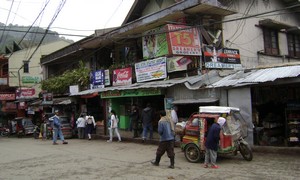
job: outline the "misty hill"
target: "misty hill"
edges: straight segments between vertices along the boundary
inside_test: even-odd
[[[0,22],[0,54],[4,54],[9,53],[6,51],[12,51],[16,48],[20,47],[21,49],[26,48],[37,45],[40,42],[44,35],[46,30],[42,28],[38,27],[22,26],[14,25],[10,24],[7,26],[4,24]],[[59,35],[57,32],[49,30],[43,41],[43,43],[47,43],[62,39],[72,42],[73,42],[73,40],[69,40],[64,38],[65,37],[59,37]],[[26,34],[27,30],[29,32]]]

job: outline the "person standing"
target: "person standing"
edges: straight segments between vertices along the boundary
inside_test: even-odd
[[[90,115],[86,116],[86,120],[85,118],[86,122],[87,130],[88,140],[91,140],[91,135],[93,130],[96,126],[96,124],[93,116]]]
[[[109,127],[110,139],[106,141],[108,142],[112,142],[113,138],[113,134],[114,132],[117,136],[118,137],[118,141],[121,142],[121,137],[118,130],[118,118],[114,110],[111,110],[110,126],[111,127]]]
[[[133,134],[133,138],[137,138],[138,136],[138,129],[139,117],[139,113],[138,109],[136,105],[133,105],[132,108],[131,112],[130,117],[132,124]]]
[[[55,110],[55,115],[52,117],[51,117],[53,121],[52,125],[53,131],[53,145],[57,145],[58,144],[57,141],[58,135],[63,143],[64,144],[69,144],[67,143],[69,142],[65,141],[64,136],[61,129],[61,121],[59,115],[59,110]]]
[[[161,110],[163,111],[160,111],[160,119],[158,123],[158,132],[160,136],[160,140],[159,145],[156,152],[156,159],[150,162],[154,165],[157,166],[158,166],[161,158],[164,153],[167,152],[167,154],[170,159],[170,164],[169,168],[174,169],[175,158],[174,147],[174,128],[173,121],[169,119],[166,115],[166,111],[165,110]]]
[[[46,140],[47,138],[48,131],[47,120],[46,115],[43,115],[43,123],[42,123],[40,128],[42,137],[42,140]]]
[[[144,142],[147,138],[148,132],[149,129],[150,133],[149,139],[151,139],[153,138],[153,124],[154,114],[154,110],[152,108],[150,103],[148,103],[146,108],[144,109],[143,109],[141,117],[143,128],[143,140]]]
[[[178,108],[177,106],[174,106],[171,111],[171,118],[175,126],[176,126],[176,123],[178,123],[178,118],[177,114]]]
[[[78,118],[76,122],[78,131],[78,138],[80,139],[84,139],[85,137],[85,131],[86,121],[84,117],[84,114],[81,114],[79,118]]]
[[[205,157],[204,168],[208,168],[209,161],[211,164],[211,168],[218,169],[216,168],[220,168],[216,165],[217,153],[220,136],[220,133],[221,127],[225,124],[226,120],[225,118],[221,117],[219,117],[217,121],[217,124],[216,122],[209,128],[205,144],[206,148]]]

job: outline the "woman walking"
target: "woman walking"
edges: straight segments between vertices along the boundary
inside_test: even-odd
[[[118,141],[121,142],[121,137],[118,130],[118,118],[114,110],[111,110],[110,126],[109,128],[110,138],[110,139],[106,141],[108,142],[112,142],[113,138],[113,130],[114,132],[117,136],[118,137]]]

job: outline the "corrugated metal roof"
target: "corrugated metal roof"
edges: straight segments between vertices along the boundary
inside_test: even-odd
[[[257,69],[249,71],[250,72],[239,71],[231,75],[227,76],[216,82],[208,86],[206,86],[210,88],[221,87],[235,87],[266,82],[271,82],[278,79],[287,78],[298,77],[300,74],[300,65],[296,65],[298,66],[292,66],[278,67],[262,69]]]

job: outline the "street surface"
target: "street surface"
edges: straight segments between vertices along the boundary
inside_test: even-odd
[[[268,179],[272,180],[281,179],[299,179],[300,175],[300,156],[279,154],[254,153],[254,159],[250,162],[243,160],[240,154],[236,156],[231,155],[219,157],[217,162],[221,169],[207,169],[203,168],[203,163],[189,163],[185,158],[183,153],[180,148],[175,148],[175,169],[168,169],[169,159],[165,154],[162,158],[159,167],[151,165],[150,161],[155,158],[155,154],[157,146],[153,145],[128,142],[119,142],[107,143],[106,140],[99,139],[88,141],[89,140],[68,139],[69,145],[62,145],[59,140],[60,145],[52,145],[51,140],[43,141],[39,139],[28,138],[0,137],[0,180],[19,180],[52,179],[102,179],[159,180],[170,179],[183,180],[228,179],[238,180],[251,179]]]

